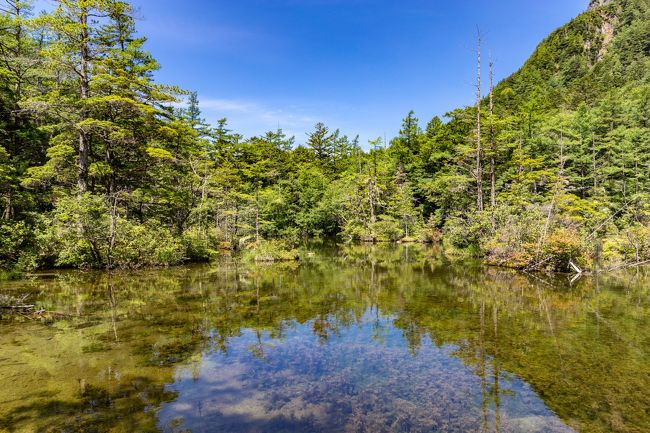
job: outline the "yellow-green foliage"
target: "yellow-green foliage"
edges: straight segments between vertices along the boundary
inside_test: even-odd
[[[531,206],[525,209],[515,207],[501,206],[490,212],[475,213],[469,218],[458,217],[450,220],[445,227],[446,244],[453,248],[469,250],[484,258],[488,264],[524,269],[559,271],[570,270],[568,263],[572,260],[587,268],[592,266],[584,234],[578,231],[575,226],[567,223],[568,216],[553,214],[549,220],[550,207]]]
[[[215,259],[219,254],[219,249],[231,249],[228,242],[222,241],[223,237],[222,233],[213,227],[209,227],[200,231],[198,227],[193,227],[183,232],[182,240],[186,253],[186,257],[190,260],[197,262],[206,262]]]
[[[111,246],[112,225],[109,212],[103,198],[89,194],[63,199],[59,202],[55,211],[53,221],[37,234],[41,248],[41,255],[51,256],[57,266],[73,266],[89,268],[111,266],[121,268],[148,266],[167,266],[181,263],[184,259],[184,248],[180,239],[172,235],[169,229],[161,225],[152,219],[143,224],[119,216],[115,217],[114,238]]]
[[[262,240],[250,243],[244,247],[244,259],[248,261],[263,262],[290,261],[294,261],[299,259],[299,254],[297,250],[290,247],[286,242],[279,240]]]
[[[650,260],[650,224],[643,224],[636,222],[620,230],[617,234],[607,237],[603,243],[603,259],[606,266],[618,266],[624,264],[634,264]]]
[[[131,220],[120,218],[117,224],[117,234],[112,256],[114,266],[121,268],[127,268],[153,266],[168,266],[181,263],[185,258],[185,250],[181,239],[171,233],[169,229],[161,225],[154,220],[150,220],[144,225]]]
[[[174,158],[172,154],[168,151],[164,149],[157,147],[148,147],[146,150],[148,155],[153,158],[164,159],[172,160]]]
[[[558,227],[551,231],[548,236],[543,242],[541,250],[543,263],[542,268],[554,271],[566,271],[570,270],[569,263],[572,260],[580,264],[586,268],[592,266],[585,253],[586,249],[584,245],[584,240],[578,231],[572,228]]]

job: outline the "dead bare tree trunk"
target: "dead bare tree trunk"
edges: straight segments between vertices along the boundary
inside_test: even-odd
[[[490,65],[490,84],[489,103],[490,125],[490,184],[491,182],[490,191],[490,199],[492,208],[496,207],[496,142],[494,121],[493,117],[494,111],[494,101],[493,96],[494,92],[493,81],[493,63],[491,60]]]
[[[477,193],[477,207],[479,211],[483,211],[484,207],[483,203],[482,160],[481,133],[481,35],[479,30],[477,34],[477,115],[476,144],[476,171]]]
[[[565,165],[564,148],[564,139],[561,135],[560,142],[560,159],[558,175],[558,179],[556,183],[553,197],[551,202],[550,207],[544,227],[537,244],[536,257],[539,261],[541,251],[545,241],[553,219],[557,198],[561,191],[564,180],[564,169]]]

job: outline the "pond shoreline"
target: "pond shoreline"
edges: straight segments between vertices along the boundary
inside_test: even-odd
[[[642,261],[638,263],[621,264],[608,268],[594,270],[589,268],[583,269],[579,272],[573,271],[569,265],[564,271],[513,265],[504,262],[495,262],[486,258],[475,257],[453,248],[452,253],[446,254],[442,243],[436,243],[420,241],[407,242],[393,241],[357,241],[355,242],[326,242],[330,247],[337,248],[347,245],[388,246],[395,248],[402,246],[433,246],[440,247],[440,254],[451,263],[460,264],[468,260],[479,262],[481,266],[514,270],[519,272],[578,276],[588,276],[596,274],[604,274],[637,267],[650,267],[650,261]],[[213,260],[190,260],[171,265],[150,265],[109,269],[100,267],[79,268],[71,266],[59,267],[49,267],[27,272],[17,271],[10,271],[0,272],[0,281],[9,281],[24,278],[43,278],[54,277],[59,271],[99,272],[114,273],[140,271],[150,271],[191,266],[210,265],[219,263],[220,259]],[[299,263],[312,254],[307,247],[304,252],[300,249],[285,250],[281,248],[275,248],[268,256],[260,255],[255,249],[249,250],[220,250],[223,257],[229,257],[242,262],[248,261],[260,264],[287,263],[292,262]]]

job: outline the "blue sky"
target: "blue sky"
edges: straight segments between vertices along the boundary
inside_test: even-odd
[[[132,0],[139,10],[138,30],[149,39],[147,47],[163,67],[157,74],[159,81],[198,92],[204,116],[211,123],[226,116],[232,128],[248,137],[280,126],[301,144],[315,122],[320,121],[351,136],[360,134],[362,144],[378,136],[392,137],[398,132],[402,118],[413,108],[423,125],[432,117],[471,103],[474,97],[476,27],[483,32],[485,56],[491,54],[495,62],[495,76],[499,80],[517,70],[545,36],[587,8],[587,0],[240,0]]]

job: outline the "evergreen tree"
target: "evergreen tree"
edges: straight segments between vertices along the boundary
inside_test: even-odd
[[[335,144],[337,138],[334,134],[330,133],[328,127],[320,122],[314,126],[314,131],[308,134],[307,146],[312,150],[316,162],[321,168],[328,169],[332,161]]]

